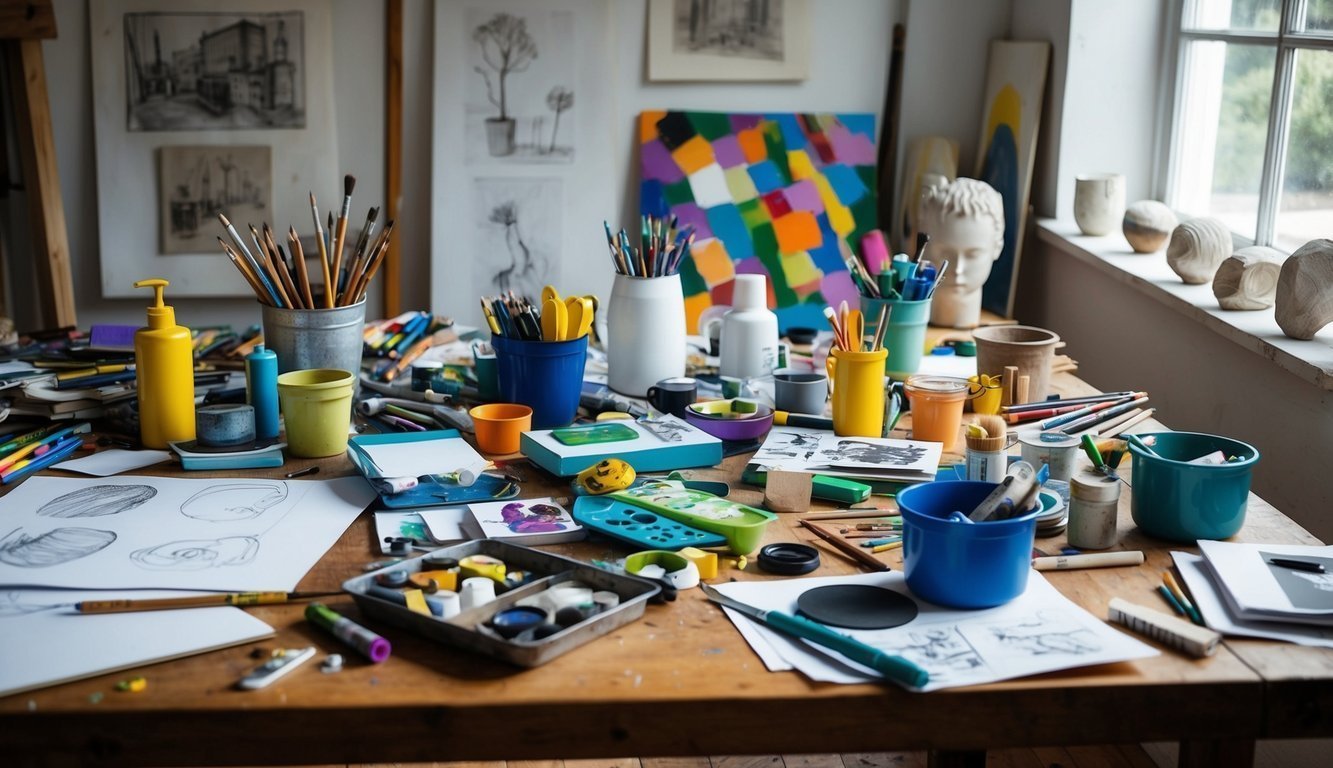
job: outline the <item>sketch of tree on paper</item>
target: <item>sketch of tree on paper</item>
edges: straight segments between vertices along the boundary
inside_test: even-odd
[[[563,84],[573,82],[575,50],[563,42],[573,39],[573,14],[568,11],[517,13],[497,12],[483,8],[472,8],[467,10],[470,72],[465,95],[465,138],[467,162],[564,163],[573,161],[575,128],[568,113],[573,105],[573,89]],[[549,112],[555,112],[554,124],[547,130]],[[559,135],[560,124],[565,124],[565,132]]]
[[[557,179],[492,179],[476,179],[472,198],[476,217],[474,259],[474,294],[482,295],[513,291],[519,295],[538,297],[543,286],[556,280],[554,265],[558,263],[562,239],[562,182]]]
[[[679,53],[705,53],[722,56],[782,61],[784,57],[783,17],[783,0],[675,0],[675,24],[672,37],[674,50]]]

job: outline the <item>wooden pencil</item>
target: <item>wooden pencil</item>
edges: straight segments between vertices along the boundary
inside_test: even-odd
[[[276,242],[269,224],[263,223],[263,234],[265,242],[269,249],[270,257],[277,266],[277,271],[282,282],[288,293],[292,298],[293,308],[305,308],[303,299],[299,293],[287,266],[285,257],[283,252]]]
[[[1129,427],[1134,426],[1150,418],[1155,412],[1155,408],[1151,408],[1145,410],[1134,418],[1122,423],[1114,428],[1099,436],[1104,437],[1115,437],[1125,432]]]
[[[851,509],[807,514],[801,519],[816,521],[869,518],[878,517],[891,517],[899,514],[896,510],[888,509]]]
[[[888,565],[864,549],[843,539],[839,536],[823,529],[817,524],[803,518],[800,523],[817,536],[851,559],[875,571],[886,571],[890,569]]]
[[[308,270],[302,246],[299,237],[294,228],[289,226],[289,241],[296,264],[301,290],[308,308],[314,309],[315,305],[309,279]]]
[[[333,262],[330,275],[335,282],[326,290],[332,290],[336,302],[338,294],[338,287],[337,282],[340,277],[348,217],[350,210],[351,198],[356,180],[353,175],[347,174],[344,178],[344,197],[341,211],[336,223],[336,232],[333,245]]]
[[[248,225],[257,249],[262,259],[261,265],[264,269],[280,299],[285,307],[292,308],[296,305],[287,293],[284,285],[278,274],[271,255],[263,243],[258,232],[253,225]]]
[[[369,284],[387,257],[389,243],[394,225],[394,220],[389,220],[381,234],[381,243],[378,250],[363,271],[363,275],[359,282],[359,287],[356,293],[352,294],[351,303],[356,303],[363,299]]]
[[[253,290],[259,300],[263,303],[271,305],[271,300],[256,278],[252,275],[244,261],[226,242],[218,238],[227,256]]]
[[[315,229],[315,233],[324,281],[324,302],[325,308],[333,308],[333,295],[328,288],[331,284],[329,256],[326,243],[324,231],[318,213],[317,205],[315,196],[310,191],[309,198]]]

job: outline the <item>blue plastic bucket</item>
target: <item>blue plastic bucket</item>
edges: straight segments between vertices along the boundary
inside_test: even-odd
[[[1131,443],[1129,449],[1133,455],[1131,506],[1133,520],[1146,533],[1155,537],[1181,542],[1192,542],[1198,539],[1226,539],[1237,533],[1244,523],[1253,469],[1260,457],[1257,449],[1243,442],[1224,437],[1192,432],[1138,433],[1139,438],[1155,437],[1152,447],[1157,457],[1149,455]],[[1236,456],[1237,461],[1214,465],[1196,465],[1187,462],[1220,450],[1227,457]]]
[[[496,352],[499,392],[501,401],[527,405],[533,409],[532,424],[533,429],[547,429],[566,425],[573,421],[579,404],[587,352],[588,336],[560,342],[525,341],[492,336],[492,345]]]
[[[1029,575],[1039,506],[1021,517],[978,523],[959,522],[948,519],[955,510],[967,515],[996,487],[995,483],[968,481],[921,483],[898,492],[897,500],[903,520],[903,552],[906,583],[913,593],[925,600],[943,606],[966,609],[988,608],[1004,604],[1023,593]]]

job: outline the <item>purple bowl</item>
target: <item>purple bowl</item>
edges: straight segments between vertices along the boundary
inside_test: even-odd
[[[694,426],[711,435],[725,441],[747,441],[759,439],[771,429],[773,421],[773,410],[769,406],[757,404],[758,409],[755,414],[741,418],[712,416],[696,413],[692,408],[686,408],[685,413],[686,421]]]

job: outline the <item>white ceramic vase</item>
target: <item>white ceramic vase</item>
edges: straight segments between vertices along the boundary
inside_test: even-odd
[[[634,397],[645,397],[648,389],[662,379],[684,376],[686,363],[686,342],[684,301],[679,275],[650,278],[641,278],[616,274],[607,313],[608,384],[614,391]]]
[[[1076,180],[1074,203],[1074,218],[1082,233],[1089,236],[1105,236],[1121,226],[1125,210],[1125,178],[1122,174],[1104,173],[1078,176]]]

